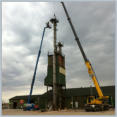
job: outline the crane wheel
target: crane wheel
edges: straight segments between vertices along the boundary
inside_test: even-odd
[[[109,105],[104,105],[104,110],[109,110]]]
[[[96,112],[100,111],[100,110],[99,106],[96,106],[95,109]]]

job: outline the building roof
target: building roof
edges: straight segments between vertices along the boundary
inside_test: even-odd
[[[78,96],[89,96],[91,93],[92,91],[92,95],[98,95],[95,87],[90,88],[92,87],[83,87],[85,88],[82,87],[80,88],[70,88],[66,89],[66,92],[64,89],[65,97]],[[101,87],[101,88],[104,95],[105,96],[115,96],[115,86],[105,86]],[[39,97],[47,97],[47,96],[51,97],[52,95],[52,90],[50,90],[50,92],[49,90],[47,94],[47,92],[41,95],[32,95],[31,98],[32,99]],[[20,99],[24,99],[24,100],[28,98],[28,95],[25,95],[21,96],[16,96],[10,99],[11,100],[13,100],[18,99],[16,100]]]
[[[77,88],[67,89],[66,92],[66,96],[72,95],[73,96],[87,96],[92,94],[93,95],[98,95],[95,87],[86,87],[84,88],[80,87],[82,88]],[[105,87],[101,87],[101,89],[104,95],[106,96],[109,95],[107,96],[111,95],[115,95],[115,86],[103,86]]]
[[[97,95],[98,96],[97,92],[95,87],[83,87],[85,88],[82,87],[80,88],[70,88],[66,89],[66,92],[64,89],[65,97],[76,96],[87,96],[91,95],[92,92],[92,95]],[[102,88],[101,86],[102,93],[103,91],[104,96],[115,96],[115,86],[104,86]],[[52,91],[50,91],[48,92],[48,96],[51,96],[52,95]],[[47,94],[47,92],[42,95],[45,96],[47,95]]]
[[[17,100],[22,99],[27,100],[29,95],[24,95],[20,96],[16,96],[9,99],[11,100]],[[41,95],[33,95],[32,94],[31,99],[39,97]]]

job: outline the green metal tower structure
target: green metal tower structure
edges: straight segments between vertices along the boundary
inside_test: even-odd
[[[57,46],[56,59],[56,87],[57,103],[57,109],[59,109],[64,108],[64,104],[65,100],[64,97],[63,90],[66,89],[66,81],[65,76],[66,78],[65,67],[65,57],[62,53],[62,48],[63,46],[61,42],[58,42]],[[53,54],[49,54],[48,52],[48,64],[47,71],[47,75],[44,81],[44,85],[47,86],[47,90],[48,92],[48,87],[52,87],[53,90]]]

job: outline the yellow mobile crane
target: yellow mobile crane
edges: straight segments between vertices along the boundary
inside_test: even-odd
[[[109,106],[108,102],[109,96],[104,96],[97,80],[96,77],[95,73],[90,62],[87,58],[82,47],[78,37],[75,30],[73,25],[69,16],[66,8],[63,2],[61,2],[65,12],[70,25],[72,30],[75,37],[76,42],[77,42],[79,48],[84,59],[85,64],[88,70],[89,75],[92,79],[99,97],[97,98],[94,97],[96,96],[89,96],[87,99],[87,103],[85,105],[85,110],[88,111],[97,111],[108,110],[110,106]]]

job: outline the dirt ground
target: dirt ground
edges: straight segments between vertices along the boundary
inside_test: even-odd
[[[115,110],[113,109],[111,109],[107,111],[97,112],[86,112],[83,110],[68,110],[54,111],[43,112],[37,111],[24,111],[20,109],[3,109],[2,111],[2,115],[114,115],[115,114]]]

